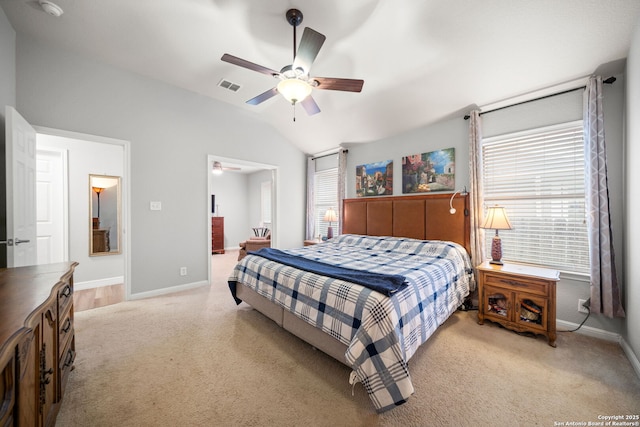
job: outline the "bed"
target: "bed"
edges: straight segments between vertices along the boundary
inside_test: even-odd
[[[454,311],[458,309],[475,286],[471,261],[468,256],[469,242],[468,196],[457,195],[453,200],[456,214],[449,214],[450,195],[437,195],[407,196],[345,200],[343,204],[343,234],[320,244],[282,251],[275,249],[265,249],[249,254],[236,266],[229,279],[229,286],[237,303],[244,301],[273,320],[282,327],[351,368],[350,383],[362,382],[377,412],[386,411],[404,403],[414,392],[407,364],[415,352]],[[377,289],[370,289],[371,284],[382,286]]]

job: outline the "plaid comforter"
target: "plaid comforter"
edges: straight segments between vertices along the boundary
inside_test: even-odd
[[[302,257],[352,269],[400,275],[406,277],[407,285],[389,297],[360,285],[307,272],[250,254],[237,264],[229,280],[230,284],[240,282],[348,346],[345,358],[354,370],[350,379],[362,382],[378,412],[385,411],[405,402],[414,392],[407,364],[419,346],[458,308],[475,285],[470,258],[463,247],[451,242],[414,240],[405,238],[341,235],[324,243],[285,251]]]

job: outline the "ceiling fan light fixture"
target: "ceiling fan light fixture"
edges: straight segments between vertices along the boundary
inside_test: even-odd
[[[216,161],[214,161],[212,170],[212,174],[217,175],[221,175],[223,172],[222,166],[220,162]]]
[[[302,101],[311,94],[312,88],[307,81],[296,78],[288,78],[280,81],[277,86],[278,92],[288,101],[292,104],[295,104]]]

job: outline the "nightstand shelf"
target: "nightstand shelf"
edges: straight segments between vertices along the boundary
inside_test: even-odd
[[[556,283],[559,279],[559,272],[555,270],[508,263],[501,265],[496,265],[485,262],[477,267],[478,273],[478,292],[479,298],[478,323],[482,325],[485,319],[498,323],[506,328],[520,332],[530,332],[547,336],[550,346],[555,347],[556,333]]]

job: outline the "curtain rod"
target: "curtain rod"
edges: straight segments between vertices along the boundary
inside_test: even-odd
[[[311,160],[314,160],[330,156],[337,154],[341,151],[339,150],[334,152],[319,156],[312,157]],[[344,153],[348,153],[348,149],[343,149],[342,152]]]
[[[509,108],[527,103],[544,99],[576,91],[585,89],[587,87],[585,86],[578,87],[551,94],[520,102],[486,111],[480,112],[479,115],[482,115]],[[613,84],[616,80],[616,78],[612,76],[603,81],[603,83],[608,84]],[[470,115],[465,115],[463,120],[468,120],[470,117]]]

